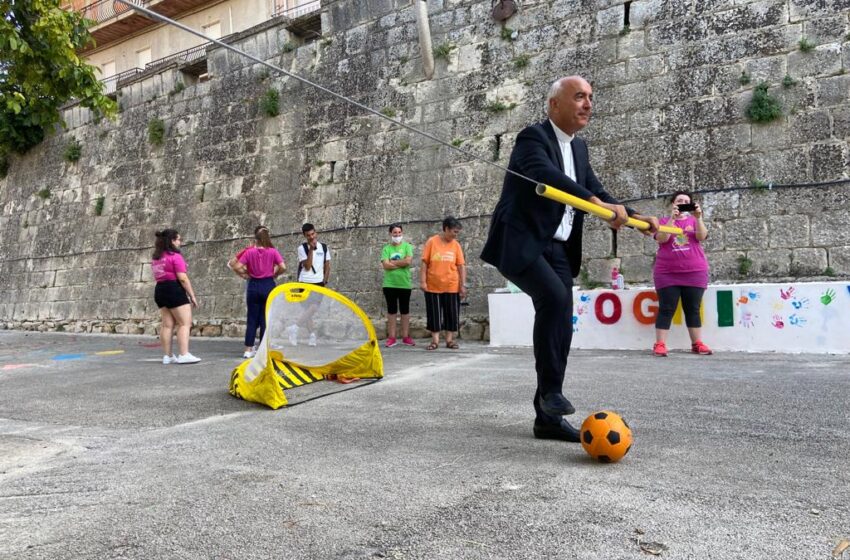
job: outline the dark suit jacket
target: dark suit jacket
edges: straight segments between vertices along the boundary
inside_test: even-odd
[[[517,137],[510,159],[509,168],[537,182],[528,181],[506,172],[500,199],[493,213],[490,231],[480,258],[495,266],[504,274],[518,274],[538,258],[552,239],[562,219],[565,205],[542,197],[535,193],[536,183],[543,183],[586,200],[594,195],[606,203],[618,203],[616,199],[606,192],[591,168],[586,143],[576,136],[571,143],[576,176],[575,182],[563,172],[563,159],[554,129],[548,120],[525,128]],[[582,231],[585,212],[576,210],[572,231],[567,243],[568,256],[573,278],[578,275],[582,257]],[[630,215],[634,212],[628,209]]]

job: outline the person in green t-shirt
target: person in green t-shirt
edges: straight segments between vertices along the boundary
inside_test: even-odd
[[[388,348],[397,345],[396,315],[400,312],[401,316],[401,324],[402,344],[414,347],[415,343],[409,335],[409,308],[412,286],[411,265],[413,258],[413,246],[409,243],[403,241],[403,229],[401,224],[395,223],[389,227],[391,242],[383,247],[381,255],[381,262],[384,270],[383,289],[387,304],[387,338],[385,344]]]

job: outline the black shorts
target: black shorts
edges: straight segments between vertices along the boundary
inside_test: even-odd
[[[164,308],[173,309],[191,303],[189,298],[185,290],[178,280],[158,282],[155,288],[154,298],[158,308]]]
[[[383,291],[387,304],[387,314],[394,315],[399,312],[403,315],[408,315],[410,312],[410,305],[411,289],[396,288],[388,287],[383,287]]]

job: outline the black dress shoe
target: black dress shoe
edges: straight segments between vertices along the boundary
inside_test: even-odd
[[[548,415],[555,416],[571,415],[575,412],[575,408],[573,406],[561,393],[549,393],[539,398],[539,405],[542,411]]]
[[[542,424],[535,421],[533,429],[534,437],[538,439],[551,439],[576,443],[580,442],[580,432],[565,420],[561,418],[561,423],[558,425]]]

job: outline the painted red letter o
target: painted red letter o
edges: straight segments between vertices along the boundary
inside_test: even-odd
[[[600,323],[607,325],[612,325],[620,320],[622,313],[622,305],[617,295],[611,292],[604,292],[598,296],[595,302],[595,314]],[[609,316],[604,316],[604,305],[606,301],[611,301],[613,305],[613,313]]]

